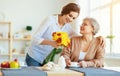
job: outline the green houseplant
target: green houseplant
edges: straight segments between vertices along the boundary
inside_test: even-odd
[[[28,31],[32,31],[32,26],[28,25],[27,27],[26,25],[26,30]]]
[[[26,32],[25,37],[26,38],[31,38],[31,36],[32,26],[28,25],[25,27]]]

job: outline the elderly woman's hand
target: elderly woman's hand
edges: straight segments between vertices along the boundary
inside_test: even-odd
[[[65,59],[66,63],[66,66],[69,66],[71,64],[71,60],[69,59]]]
[[[85,61],[81,61],[77,64],[81,67],[86,68],[87,66],[86,62]]]

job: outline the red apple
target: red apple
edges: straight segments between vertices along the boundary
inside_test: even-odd
[[[1,67],[4,68],[10,68],[10,63],[7,61],[5,61],[1,63]]]

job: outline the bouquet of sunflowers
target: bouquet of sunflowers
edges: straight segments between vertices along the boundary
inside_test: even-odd
[[[70,46],[70,40],[67,33],[65,32],[54,32],[52,35],[52,39],[56,41],[59,46],[59,48],[54,48],[51,52],[46,58],[43,63],[44,64],[45,64],[51,61],[52,63],[54,60],[55,55],[61,53],[63,47],[68,46],[66,47]]]

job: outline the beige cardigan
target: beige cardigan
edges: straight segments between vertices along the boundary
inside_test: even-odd
[[[99,37],[95,38],[91,41],[91,42],[88,48],[87,52],[83,61],[85,61],[85,65],[87,65],[87,67],[103,67],[104,61],[105,48],[100,45],[100,40],[97,38]],[[81,47],[80,49],[82,41],[82,40],[81,36],[78,36],[71,38],[71,44],[69,48],[67,47],[64,48],[61,54],[67,59],[71,59],[69,60],[74,61],[78,62],[79,61],[78,57],[79,58]]]

